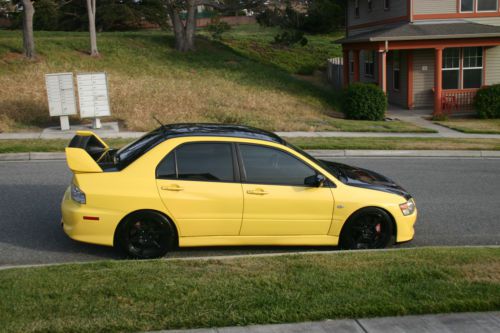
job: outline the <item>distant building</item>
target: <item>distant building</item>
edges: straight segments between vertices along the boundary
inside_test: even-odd
[[[500,0],[347,0],[347,12],[346,37],[338,42],[342,44],[344,62],[344,86],[356,81],[377,83],[387,94],[390,103],[411,109],[416,108],[433,108],[435,113],[440,113],[444,108],[470,105],[478,88],[500,82]]]

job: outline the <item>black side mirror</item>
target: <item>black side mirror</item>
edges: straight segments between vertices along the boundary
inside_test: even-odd
[[[304,181],[305,185],[313,187],[322,187],[324,184],[326,180],[326,179],[323,175],[319,174],[317,174],[312,176],[306,177]]]

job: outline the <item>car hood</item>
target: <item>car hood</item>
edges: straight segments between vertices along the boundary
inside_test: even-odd
[[[322,163],[341,181],[346,185],[382,191],[399,195],[408,200],[412,197],[406,190],[392,180],[380,174],[373,171],[340,163],[321,160]]]

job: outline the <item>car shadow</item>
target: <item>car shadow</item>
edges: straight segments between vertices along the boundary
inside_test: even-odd
[[[61,185],[19,185],[1,185],[0,200],[2,206],[0,212],[0,242],[3,254],[0,260],[0,264],[11,264],[83,261],[102,259],[121,259],[125,257],[111,247],[88,244],[75,241],[71,239],[64,233],[61,224],[60,202],[66,187]],[[225,256],[271,253],[286,253],[316,251],[332,251],[335,247],[279,246],[220,246],[213,247],[177,248],[167,254],[166,258]]]

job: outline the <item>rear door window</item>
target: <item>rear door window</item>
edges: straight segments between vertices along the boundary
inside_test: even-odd
[[[233,162],[233,156],[231,143],[216,143],[204,142],[202,143],[190,143],[182,145],[167,155],[158,166],[157,171],[157,178],[164,179],[172,179],[201,181],[212,181],[231,182],[235,180]]]

